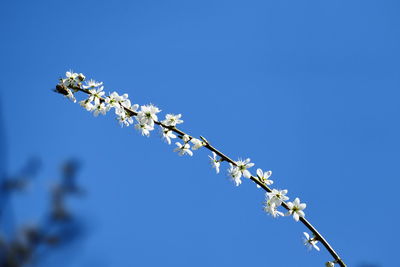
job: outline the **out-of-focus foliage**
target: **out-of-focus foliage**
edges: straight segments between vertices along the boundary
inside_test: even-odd
[[[80,164],[75,160],[69,160],[63,164],[61,172],[61,177],[50,192],[50,201],[49,210],[39,224],[17,227],[16,233],[3,232],[0,228],[0,266],[11,267],[24,266],[28,264],[38,265],[41,259],[47,254],[60,247],[78,239],[82,234],[83,226],[66,204],[66,197],[72,196],[83,195],[83,190],[76,184],[76,175]],[[8,203],[7,198],[16,191],[23,192],[26,187],[38,173],[40,166],[40,161],[37,159],[32,159],[15,175],[4,177],[1,181],[0,187],[1,193],[0,220],[7,220],[6,216],[1,213],[6,207]]]

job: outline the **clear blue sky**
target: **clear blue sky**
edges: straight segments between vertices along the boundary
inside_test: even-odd
[[[46,203],[44,192],[56,175],[61,160],[74,156],[84,161],[80,182],[90,192],[86,198],[70,203],[88,224],[88,233],[74,253],[66,251],[48,258],[44,266],[219,266],[321,266],[329,257],[327,252],[307,251],[300,241],[304,227],[290,218],[274,219],[262,212],[263,193],[248,182],[237,188],[226,177],[225,166],[218,177],[209,166],[206,150],[197,152],[193,158],[179,157],[154,134],[149,138],[142,137],[131,128],[120,128],[112,116],[95,118],[80,107],[51,92],[59,77],[70,68],[105,83],[105,91],[128,92],[133,103],[158,105],[164,112],[182,113],[185,121],[182,127],[193,135],[202,135],[233,158],[250,157],[260,169],[272,169],[276,187],[288,189],[292,199],[297,196],[307,203],[306,216],[328,239],[350,266],[398,266],[399,215],[397,211],[399,180],[400,16],[400,3],[396,1],[152,1],[13,1],[0,2],[0,91],[7,152],[6,168],[9,173],[17,170],[32,154],[41,157],[44,165],[41,177],[28,195],[13,200],[17,223],[35,219]]]

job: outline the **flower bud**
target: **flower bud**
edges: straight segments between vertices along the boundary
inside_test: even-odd
[[[61,84],[57,84],[55,89],[53,90],[56,92],[64,95],[68,95],[69,94],[69,90],[64,86],[66,85]]]
[[[81,73],[79,73],[77,77],[77,78],[80,82],[84,81],[86,77]]]

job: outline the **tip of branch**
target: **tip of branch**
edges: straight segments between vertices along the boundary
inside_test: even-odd
[[[209,142],[202,136],[199,137],[207,144],[209,144]]]
[[[55,89],[53,89],[54,92],[65,95],[68,95],[68,91],[66,87],[63,85],[57,84]]]

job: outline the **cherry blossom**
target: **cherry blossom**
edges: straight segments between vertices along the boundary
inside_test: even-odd
[[[94,105],[87,99],[85,100],[83,100],[78,103],[88,111],[92,111],[94,107]]]
[[[263,172],[262,169],[258,168],[257,171],[257,176],[260,181],[261,182],[267,185],[269,185],[273,184],[273,181],[268,179],[272,174],[272,171]],[[257,187],[260,187],[258,184]]]
[[[102,86],[103,82],[96,82],[96,81],[92,79],[88,81],[87,80],[86,85],[82,85],[82,88],[87,89],[91,88],[92,89],[96,87]]]
[[[139,105],[135,104],[135,105],[131,107],[131,103],[129,99],[128,98],[128,94],[124,94],[120,96],[117,92],[113,92],[108,96],[106,97],[105,102],[111,106],[117,109],[124,108],[122,107],[133,109],[131,110],[136,112],[137,108],[138,110]]]
[[[173,133],[174,132],[170,130],[161,126],[159,127],[161,127],[161,131],[162,137],[170,146],[171,142],[171,139],[177,138],[177,136]]]
[[[232,181],[233,180],[235,182],[236,186],[238,186],[242,183],[241,178],[242,175],[238,167],[237,167],[231,163],[229,163],[230,167],[228,170],[228,174]]]
[[[264,210],[264,211],[268,213],[273,217],[275,218],[279,216],[284,216],[284,213],[278,211],[277,206],[275,202],[268,201],[265,203]]]
[[[154,127],[154,121],[158,121],[157,112],[158,114],[161,110],[152,104],[148,105],[145,105],[141,106],[141,110],[139,111],[137,116],[140,122],[140,123],[150,125],[148,126]]]
[[[212,167],[215,168],[217,174],[218,174],[220,170],[219,171],[220,165],[220,161],[216,159],[217,155],[215,152],[212,152],[213,156],[211,156],[213,157],[209,156],[211,164]]]
[[[173,114],[167,114],[166,117],[166,119],[161,122],[166,126],[177,126],[175,125],[183,123],[183,120],[180,119],[182,115],[180,114],[175,115]]]
[[[117,108],[119,109],[115,109],[115,112],[117,116],[117,119],[121,126],[122,128],[125,124],[125,126],[129,126],[129,125],[133,124],[133,120],[131,116],[128,115],[126,111],[122,108]]]
[[[251,174],[247,169],[255,165],[253,164],[255,163],[250,163],[250,158],[248,158],[244,161],[240,159],[239,160],[235,162],[240,172],[244,177],[249,178],[251,177]]]
[[[190,156],[194,155],[193,154],[193,153],[190,149],[190,145],[187,143],[181,144],[180,142],[176,142],[177,148],[174,149],[174,152],[179,152],[177,153],[181,156],[187,154]]]
[[[311,250],[313,248],[318,251],[320,251],[320,248],[315,244],[319,241],[314,237],[310,238],[310,236],[307,232],[303,232],[304,236],[305,236],[304,241],[304,243],[309,250]],[[327,266],[329,266],[328,264]],[[334,266],[333,264],[332,266]]]
[[[96,106],[98,104],[101,102],[102,96],[106,93],[103,91],[104,87],[102,86],[96,89],[89,89],[90,97],[89,95],[88,101],[90,102],[94,101]]]
[[[186,143],[188,143],[190,141],[191,137],[190,136],[185,134],[185,135],[182,136],[182,140]]]
[[[193,144],[192,149],[195,150],[196,150],[204,146],[205,145],[204,142],[198,139],[194,138],[193,138],[189,141]]]
[[[281,205],[283,201],[285,201],[289,199],[286,195],[288,191],[289,190],[282,190],[272,189],[272,191],[267,193],[266,194],[269,199],[270,202],[276,204],[276,206],[280,206]]]
[[[101,102],[97,103],[96,103],[92,109],[93,113],[93,114],[96,118],[99,114],[105,115],[108,110],[107,105],[106,107],[105,103],[99,103]]]
[[[306,208],[306,204],[304,203],[300,203],[300,199],[298,198],[294,198],[296,199],[292,202],[289,202],[287,203],[289,210],[287,214],[289,215],[293,215],[293,217],[295,221],[299,221],[299,218],[305,216],[305,213],[302,211]]]

